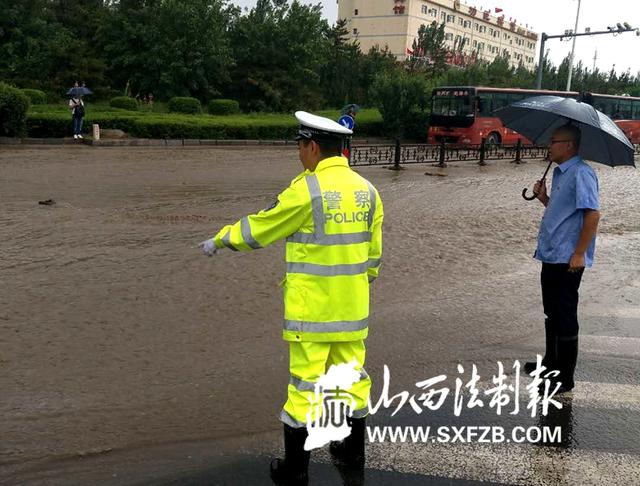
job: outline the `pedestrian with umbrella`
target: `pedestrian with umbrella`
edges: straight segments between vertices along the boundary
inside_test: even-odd
[[[341,116],[338,121],[339,124],[352,131],[354,130],[355,126],[355,118],[360,108],[357,104],[347,104],[342,108],[341,112]],[[350,160],[351,137],[346,137],[344,141],[344,146],[342,150],[342,154],[348,159]]]
[[[546,349],[542,364],[548,369],[558,370],[559,374],[554,380],[560,394],[574,389],[574,373],[577,361],[579,324],[577,319],[578,291],[585,267],[592,267],[594,256],[596,234],[600,217],[598,180],[594,171],[583,159],[587,159],[610,166],[623,165],[634,165],[634,148],[614,122],[588,104],[573,99],[554,96],[541,96],[522,100],[496,112],[505,125],[538,144],[547,142],[549,165],[542,178],[534,184],[534,197],[526,197],[526,188],[522,195],[528,200],[537,199],[546,207],[539,229],[537,248],[533,257],[542,262],[541,279],[543,307],[546,318],[545,323]],[[546,175],[552,163],[558,164],[553,173],[551,192],[547,190]],[[526,362],[524,371],[531,373],[538,365],[534,362]]]
[[[85,86],[79,86],[77,82],[67,93],[70,97],[69,104],[69,108],[72,114],[73,134],[74,139],[82,139],[82,127],[85,111],[84,102],[81,100],[83,95],[93,93]]]

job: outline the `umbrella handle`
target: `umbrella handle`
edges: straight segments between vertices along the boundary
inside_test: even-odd
[[[532,192],[532,196],[528,196],[526,195],[528,188],[525,187],[522,191],[522,196],[525,200],[530,201],[536,199],[537,195],[535,192]]]
[[[530,196],[526,196],[527,188],[524,188],[522,192],[522,196],[525,200],[529,201],[533,200],[537,198],[537,193],[533,192],[532,194],[534,195]],[[553,161],[549,160],[549,163],[542,177],[541,181],[544,181]]]

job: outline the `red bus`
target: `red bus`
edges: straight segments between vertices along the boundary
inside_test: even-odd
[[[514,145],[520,139],[525,143],[531,143],[518,133],[503,126],[499,118],[493,115],[493,111],[510,104],[532,96],[551,95],[576,98],[581,95],[577,92],[462,86],[437,87],[432,91],[431,110],[428,133],[428,143],[434,144],[442,141],[464,145],[479,144],[484,137],[488,144]],[[589,100],[594,107],[611,117],[625,133],[632,143],[640,143],[640,98],[623,96],[588,94]]]

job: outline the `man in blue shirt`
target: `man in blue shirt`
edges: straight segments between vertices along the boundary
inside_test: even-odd
[[[584,268],[593,265],[596,232],[600,216],[599,211],[598,181],[594,171],[578,154],[581,132],[574,125],[567,125],[555,130],[549,144],[549,159],[558,164],[553,173],[551,193],[547,194],[546,180],[538,181],[533,188],[537,197],[546,208],[540,226],[537,248],[534,257],[542,262],[541,281],[543,304],[545,316],[546,350],[543,365],[549,369],[557,369],[560,373],[557,379],[561,384],[558,393],[570,391],[574,386],[574,373],[578,352],[578,334],[579,326],[577,317],[578,291]],[[527,362],[524,368],[528,374],[535,368],[535,363]]]

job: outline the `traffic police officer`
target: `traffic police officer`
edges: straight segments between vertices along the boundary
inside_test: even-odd
[[[340,155],[342,139],[353,132],[334,121],[301,111],[294,113],[300,125],[297,137],[299,154],[304,169],[278,197],[274,205],[223,228],[212,238],[201,243],[202,251],[209,257],[224,248],[234,251],[248,251],[261,248],[286,238],[286,277],[284,285],[284,319],[283,338],[290,343],[290,376],[287,400],[279,417],[284,425],[285,459],[274,459],[271,465],[271,477],[279,484],[307,484],[309,453],[303,448],[307,436],[306,423],[314,393],[314,384],[332,364],[355,362],[361,378],[348,391],[356,404],[348,421],[352,434],[341,443],[332,443],[331,451],[338,463],[359,468],[364,467],[364,446],[365,424],[371,380],[364,369],[365,355],[364,341],[368,333],[369,301],[369,285],[378,275],[381,261],[383,208],[379,194],[371,183],[349,168],[347,159]]]

